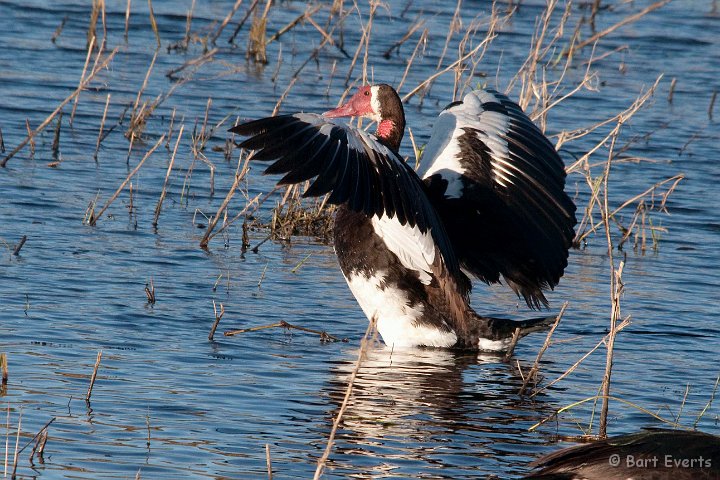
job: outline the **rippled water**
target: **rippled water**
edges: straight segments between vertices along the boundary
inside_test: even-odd
[[[237,478],[266,478],[265,444],[269,446],[276,478],[310,478],[323,451],[367,323],[343,281],[331,248],[308,237],[261,245],[258,253],[242,255],[240,226],[215,239],[207,252],[197,247],[204,228],[231,184],[236,163],[223,160],[226,124],[216,130],[204,152],[216,168],[213,196],[207,165],[192,162],[188,136],[212,99],[208,123],[215,125],[227,115],[251,118],[268,115],[298,69],[322,40],[316,29],[305,22],[269,46],[266,68],[246,61],[247,24],[238,37],[238,49],[224,43],[248,7],[243,5],[218,42],[222,50],[158,108],[147,124],[147,143],[136,146],[128,160],[124,124],[108,134],[94,163],[93,153],[107,93],[112,93],[107,126],[115,124],[142,84],[156,46],[146,3],[133,1],[128,44],[123,39],[125,2],[107,2],[108,47],[122,46],[111,66],[81,97],[72,128],[66,106],[60,141],[60,166],[51,169],[53,125],[36,140],[34,156],[27,147],[0,172],[0,350],[9,358],[9,382],[1,404],[10,411],[11,436],[22,416],[21,446],[54,416],[43,462],[28,463],[29,447],[17,463],[21,478],[136,478]],[[652,160],[617,164],[611,187],[616,205],[677,172],[687,175],[668,201],[669,215],[652,214],[654,225],[664,226],[658,249],[641,254],[626,246],[623,310],[634,322],[618,337],[612,394],[689,427],[709,400],[720,369],[718,312],[720,224],[715,203],[720,197],[718,155],[720,105],[712,121],[707,113],[713,91],[720,90],[720,17],[711,13],[712,2],[676,1],[602,40],[597,54],[620,50],[598,61],[599,91],[584,91],[550,111],[548,133],[596,124],[631,104],[640,91],[665,74],[650,105],[631,119],[620,142],[637,137],[627,154]],[[436,351],[391,352],[376,345],[361,368],[324,477],[331,478],[507,478],[520,475],[535,456],[558,448],[557,435],[578,435],[591,419],[591,405],[571,410],[534,433],[527,429],[564,405],[596,394],[604,366],[602,347],[565,380],[530,400],[516,395],[522,382],[515,361],[529,368],[545,336],[525,337],[511,361]],[[60,3],[0,1],[0,127],[8,151],[26,137],[25,119],[33,129],[77,86],[82,69],[90,4],[68,0]],[[608,265],[603,234],[591,237],[586,248],[572,252],[567,273],[550,299],[555,312],[565,300],[570,306],[540,367],[546,382],[560,375],[601,339],[607,327],[609,307]],[[399,83],[419,33],[387,60],[382,55],[419,17],[426,20],[428,44],[409,72],[403,94],[433,73],[456,5],[417,1],[389,3],[374,19],[369,65],[376,80]],[[282,111],[322,111],[337,104],[351,60],[330,46],[307,66],[283,103]],[[478,81],[503,89],[524,59],[542,2],[528,0],[502,29],[478,69]],[[126,190],[94,228],[83,224],[85,209],[96,196],[102,205],[168,125],[173,109],[187,126],[157,230],[151,221],[171,154],[160,148],[133,179],[133,210]],[[154,1],[153,6],[163,44],[143,98],[151,99],[174,85],[164,74],[203,53],[197,44],[185,54],[164,49],[183,38],[189,2]],[[408,125],[421,146],[438,111],[452,98],[452,74],[440,77],[423,104],[413,98],[407,106]],[[505,288],[478,285],[472,302],[481,313],[528,316]],[[222,330],[268,324],[282,319],[350,340],[324,344],[314,335],[275,329],[224,338]],[[610,433],[630,432],[659,421],[616,401],[611,404]],[[202,34],[231,10],[232,1],[197,4],[191,29]],[[275,32],[305,10],[304,2],[282,2],[271,9],[267,31]],[[604,29],[650,3],[634,2],[600,12],[596,28]],[[344,46],[352,56],[361,36],[357,13],[345,20]],[[602,138],[599,132],[570,145],[563,154],[568,163]],[[580,174],[569,175],[568,190],[577,194],[580,215],[587,204],[587,188]],[[488,16],[488,2],[465,2],[461,11],[466,26],[475,15]],[[699,419],[698,428],[717,433],[719,409],[715,404]],[[104,353],[90,404],[83,400],[98,350]],[[213,343],[206,338],[214,317],[212,301],[225,305],[225,313]],[[273,183],[252,169],[248,195],[269,191]],[[153,279],[158,301],[149,307],[143,287]],[[242,209],[245,201],[237,197],[230,206],[232,216]],[[23,235],[29,238],[17,257],[11,251]],[[66,16],[67,21],[55,44],[49,39]],[[250,232],[253,246],[265,238],[266,231]],[[672,78],[676,78],[672,104],[668,100]],[[571,25],[585,12],[575,7]],[[192,164],[188,189],[182,190]]]

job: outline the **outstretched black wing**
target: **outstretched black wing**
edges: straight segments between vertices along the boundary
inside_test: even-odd
[[[510,286],[533,308],[548,304],[542,290],[556,286],[567,264],[568,250],[574,237],[575,206],[564,191],[565,175],[563,163],[551,143],[516,104],[498,92],[477,90],[466,95],[462,101],[451,104],[440,114],[423,157],[420,173],[428,187],[431,200],[443,221],[462,267],[486,282],[498,282],[501,274]]]
[[[278,184],[292,184],[315,178],[303,196],[319,196],[329,193],[328,202],[335,204],[347,204],[349,208],[370,216],[396,218],[400,224],[418,228],[420,234],[430,233],[432,242],[428,245],[396,245],[405,250],[399,254],[412,261],[432,254],[436,246],[443,257],[445,265],[454,278],[461,278],[459,266],[443,226],[427,196],[424,185],[413,169],[394,152],[379,142],[375,136],[350,126],[337,124],[319,114],[299,113],[265,118],[241,124],[229,129],[234,133],[251,137],[239,144],[243,148],[256,150],[253,160],[275,161],[265,170],[264,174],[285,174]]]

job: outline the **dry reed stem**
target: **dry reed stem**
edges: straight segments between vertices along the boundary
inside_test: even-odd
[[[131,7],[131,0],[127,0],[126,7],[125,15],[124,34],[124,38],[127,44],[128,39],[129,23]]]
[[[566,301],[562,306],[558,314],[554,323],[548,332],[543,345],[539,351],[535,360],[529,372],[525,377],[519,392],[519,395],[524,395],[529,382],[532,378],[536,378],[539,367],[539,363],[548,347],[549,347],[552,336],[560,321],[568,305]]]
[[[568,376],[587,358],[602,345],[606,343],[610,334],[606,334],[597,344],[564,372],[558,377],[541,388],[534,390],[530,396],[533,397],[544,391]],[[618,333],[631,323],[629,315],[616,327],[616,333]]]
[[[95,45],[95,35],[89,41],[87,49],[87,53],[80,79],[80,85],[82,85],[92,52]],[[77,95],[74,100],[70,120],[70,124],[72,127],[77,105],[78,105],[79,95]]]
[[[27,239],[27,235],[23,235],[18,243],[14,248],[12,254],[12,255],[17,256],[18,256]],[[4,381],[5,380],[7,378],[3,377]],[[7,372],[2,372],[5,373]]]
[[[56,126],[53,137],[53,141],[51,147],[52,154],[54,159],[56,160],[55,164],[59,164],[59,157],[60,135],[62,123],[63,113],[64,112],[60,111],[57,117],[57,121]],[[49,164],[52,166],[56,166],[57,165]]]
[[[370,0],[370,9],[367,23],[362,28],[362,35],[355,52],[352,61],[345,78],[344,84],[348,86],[353,71],[360,54],[364,47],[365,51],[363,67],[363,83],[366,83],[367,75],[366,76],[368,51],[369,47],[370,35],[376,10],[379,3],[377,0]],[[356,10],[358,11],[358,15],[360,16],[359,8],[355,5]]]
[[[224,336],[232,336],[244,333],[253,332],[275,328],[284,328],[290,330],[296,330],[315,334],[320,336],[321,342],[336,341],[347,342],[347,339],[342,339],[327,333],[328,332],[308,328],[292,324],[283,320],[271,324],[226,331],[224,332]]]
[[[269,444],[265,444],[266,461],[268,476],[268,480],[272,480],[273,477],[272,472],[272,466],[270,452],[270,448]]]
[[[180,66],[174,69],[169,70],[165,75],[170,79],[174,79],[176,74],[185,69],[189,67],[194,66],[198,67],[204,64],[213,59],[214,55],[218,53],[219,49],[216,47],[196,58],[187,61]]]
[[[35,146],[34,137],[30,142],[30,154],[31,158],[34,158],[35,152]],[[32,130],[28,119],[27,118],[25,122],[26,130],[29,136],[33,135],[32,134]]]
[[[276,116],[280,108],[282,103],[286,98],[292,88],[297,81],[298,77],[293,77],[286,88],[283,93],[278,100],[272,112],[271,116]]]
[[[0,353],[0,384],[4,387],[7,385],[9,377],[7,354],[5,353]]]
[[[610,396],[606,399],[601,395],[595,395],[570,404],[557,410],[553,414],[537,423],[529,428],[528,431],[532,432],[549,421],[557,417],[559,414],[578,406],[591,401],[604,400],[613,400],[630,406],[648,415],[661,422],[669,424],[672,428],[690,431],[691,429],[672,421],[666,419],[634,403],[619,397]]]
[[[714,90],[712,94],[708,109],[708,116],[709,120],[713,121],[713,116],[714,106],[716,101],[717,95],[717,90]]]
[[[52,36],[51,37],[51,41],[54,45],[62,32],[65,26],[68,19],[68,15],[64,16],[60,24],[56,29]]]
[[[401,39],[397,41],[383,53],[383,58],[390,59],[392,51],[396,49],[399,52],[400,47],[421,27],[425,25],[425,19],[416,22],[412,24],[408,30]]]
[[[54,111],[34,130],[12,151],[0,161],[0,167],[6,167],[7,162],[12,158],[29,143],[34,140],[34,137],[46,127],[64,107],[78,95],[94,78],[98,73],[108,65],[120,48],[116,47],[81,83],[77,89],[58,105]]]
[[[214,316],[215,318],[212,326],[208,336],[208,340],[212,342],[213,341],[215,332],[225,312],[224,304],[220,303],[220,312],[218,312],[215,300],[213,300],[213,304]]]
[[[57,419],[54,417],[47,422],[38,431],[23,447],[18,450],[17,455],[21,454],[28,446],[37,440],[42,441],[42,443],[38,442],[33,449],[30,458],[31,463],[32,459],[37,449],[37,454],[42,455],[47,437],[47,430],[50,425]]]
[[[177,138],[175,144],[167,170],[162,189],[161,194],[155,209],[153,223],[152,222],[153,227],[157,228],[158,224],[158,220],[161,212],[163,202],[165,198],[167,192],[167,188],[171,171],[173,167],[177,152],[184,130],[185,125],[182,124]]]
[[[407,63],[406,68],[401,79],[396,88],[396,91],[399,91],[404,83],[421,46],[423,44],[423,51],[427,42],[428,30],[429,29],[425,28],[419,38],[416,44],[412,54],[408,62]]]
[[[224,29],[231,20],[241,5],[243,0],[236,0],[236,1],[231,10],[226,16],[223,20],[210,40],[210,43],[215,44],[217,39],[221,34]]]
[[[322,475],[333,446],[336,433],[346,409],[353,390],[354,382],[360,369],[366,354],[366,351],[370,344],[369,338],[376,329],[377,318],[373,317],[370,321],[363,338],[361,342],[360,348],[356,362],[348,382],[342,404],[333,422],[333,425],[323,454],[318,461],[317,467],[313,479],[318,480]]]
[[[695,422],[693,424],[693,429],[696,429],[698,424],[700,420],[711,406],[713,402],[719,386],[720,384],[720,376],[718,376],[715,382],[715,384],[712,392],[710,398],[699,414],[696,418]]]
[[[517,327],[514,332],[512,337],[511,342],[504,356],[504,360],[505,362],[509,361],[513,353],[519,339],[521,330],[520,327]]]
[[[97,221],[117,197],[130,180],[154,151],[158,148],[166,136],[163,134],[160,138],[150,150],[149,149],[136,167],[131,171],[109,200],[105,204],[98,214],[93,216],[89,222],[89,226],[94,226]]]
[[[146,88],[155,63],[160,50],[156,49],[141,86],[136,95],[136,98],[134,103],[126,136],[132,140],[136,137],[140,126],[144,124],[145,116],[142,115],[145,105],[144,105],[138,113],[138,107],[143,93]]]
[[[435,70],[439,70],[444,60],[450,41],[454,34],[461,30],[462,24],[462,20],[460,16],[460,12],[462,4],[462,0],[457,0],[456,7],[451,20],[443,49],[436,65]]]
[[[214,229],[219,219],[227,207],[235,192],[243,178],[244,178],[249,170],[249,162],[250,156],[248,156],[240,172],[236,172],[234,181],[221,205],[215,215],[210,220],[206,231],[200,243],[201,248],[206,249],[210,239],[215,236],[211,234]],[[245,212],[251,205],[247,204],[244,210]]]
[[[97,356],[96,361],[94,367],[91,378],[87,393],[85,398],[86,402],[90,402],[92,391],[97,375],[98,370],[102,356],[102,350],[99,350]]]
[[[253,2],[247,11],[245,15],[238,24],[238,25],[228,40],[228,43],[232,44],[235,38],[257,6],[260,0],[253,0]]]
[[[610,329],[606,346],[606,365],[602,385],[602,403],[599,428],[599,435],[602,439],[607,437],[607,420],[609,407],[610,389],[614,351],[614,344],[617,333],[617,323],[620,318],[620,299],[623,290],[622,273],[624,262],[621,261],[618,268],[615,267],[613,254],[614,248],[610,229],[609,216],[609,180],[616,141],[625,119],[620,118],[612,135],[606,164],[603,176],[602,222],[605,230],[607,245],[608,258],[610,269],[610,290],[611,304]]]
[[[147,282],[144,289],[147,299],[147,303],[152,306],[156,303],[156,295],[155,291],[154,282],[152,278],[151,277],[148,283]]]
[[[431,84],[435,79],[453,69],[472,56],[484,47],[496,37],[496,33],[491,36],[488,36],[479,44],[471,50],[443,69],[433,74],[419,84],[409,92],[402,97],[402,102],[405,103],[422,89]]]
[[[323,7],[320,5],[313,5],[315,6],[310,6],[300,15],[267,39],[266,44],[269,44],[276,40],[278,40],[281,36],[289,31],[302,21],[307,19],[310,20],[312,16]],[[320,27],[314,22],[311,22],[325,38],[326,37],[331,45],[334,44],[333,39]]]
[[[103,136],[104,127],[109,106],[111,98],[111,94],[109,92],[106,99],[106,103],[104,109],[99,131],[94,155],[94,159],[97,163],[98,154],[101,143],[104,137]]]
[[[7,405],[6,424],[6,435],[5,448],[4,471],[4,477],[7,477],[8,466],[9,444],[10,420],[10,406],[9,401]]]
[[[149,12],[151,27],[156,37],[157,44],[158,50],[161,46],[161,41],[159,32],[152,5],[152,0],[148,0]]]
[[[651,12],[667,4],[672,0],[661,0],[654,3],[637,13],[629,16],[617,23],[596,34],[585,40],[580,42],[567,52],[568,55],[573,55],[575,51],[583,48],[588,45],[592,44],[621,27],[625,25],[636,21]]]
[[[603,182],[604,176],[596,180],[592,176],[588,160],[590,156],[609,142],[616,138],[623,124],[627,122],[647,101],[654,93],[662,77],[661,75],[656,80],[653,86],[636,98],[632,105],[622,112],[613,117],[616,123],[615,127],[599,142],[572,165],[565,170],[571,171],[581,166],[583,166],[586,181],[590,187],[592,194],[587,206],[583,217],[576,229],[577,233],[573,243],[578,244],[582,240],[587,224],[592,220],[591,216],[595,206],[600,204],[599,195],[599,189]],[[610,123],[607,121],[601,123]]]
[[[258,15],[256,10],[252,22],[248,38],[248,44],[246,56],[253,59],[257,63],[266,64],[267,62],[266,50],[267,42],[266,34],[267,20],[267,16],[273,0],[267,0],[262,15]]]
[[[11,476],[13,480],[16,478],[16,473],[18,464],[19,454],[19,441],[22,427],[22,423],[23,413],[21,409],[18,421],[18,425],[16,434],[15,447],[13,457],[13,466]]]
[[[331,45],[337,48],[346,58],[350,58],[350,55],[345,51],[343,47],[334,40],[327,31],[327,30],[320,26],[312,17],[313,16],[308,15],[305,19],[314,27],[320,32],[324,39]],[[336,62],[335,60],[333,63],[333,70]]]

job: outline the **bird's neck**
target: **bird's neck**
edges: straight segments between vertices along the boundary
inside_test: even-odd
[[[398,118],[383,118],[378,124],[376,135],[382,144],[383,144],[395,152],[398,153],[403,136],[405,124],[404,119]]]

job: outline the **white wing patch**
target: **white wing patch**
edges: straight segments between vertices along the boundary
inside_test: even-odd
[[[404,267],[418,272],[420,280],[423,284],[429,284],[432,279],[432,267],[435,257],[435,244],[430,230],[424,233],[416,226],[412,228],[409,224],[403,225],[394,217],[383,215],[381,217],[373,216],[371,220],[374,230],[384,242],[388,249],[396,255]]]
[[[461,162],[462,153],[459,137],[465,134],[464,128],[478,129],[477,138],[489,148],[491,155],[491,163],[494,180],[503,187],[513,183],[514,169],[509,161],[509,151],[507,142],[504,137],[510,129],[507,116],[499,112],[483,110],[482,103],[501,101],[491,92],[477,90],[466,95],[461,103],[441,112],[434,126],[432,134],[424,152],[419,171],[421,178],[425,179],[437,173],[449,182],[444,196],[451,198],[461,198],[463,186],[461,176],[466,172]]]

